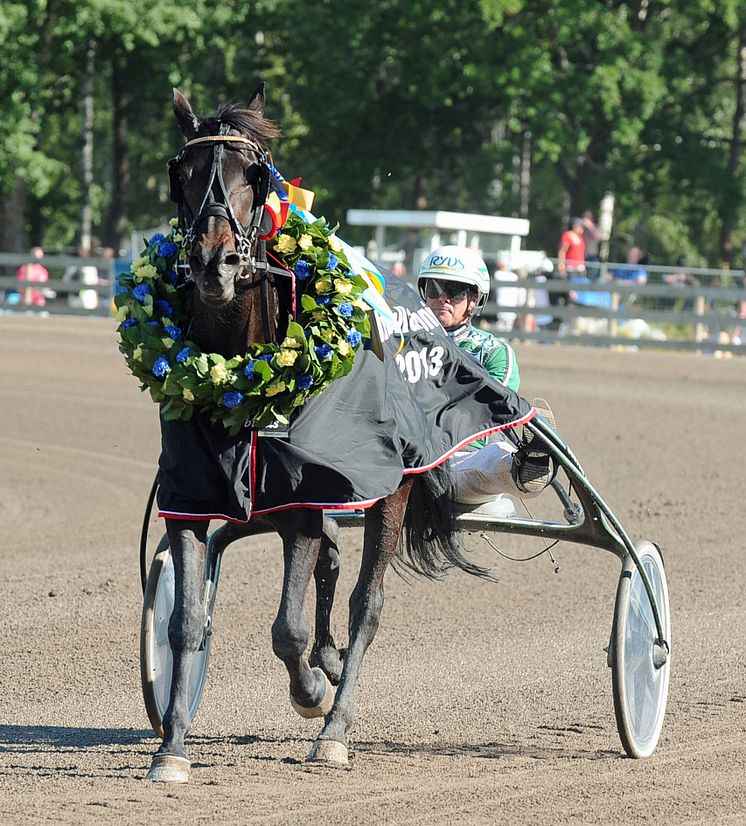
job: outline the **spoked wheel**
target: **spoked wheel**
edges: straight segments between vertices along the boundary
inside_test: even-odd
[[[628,756],[636,758],[648,757],[655,750],[661,731],[666,707],[670,669],[670,651],[659,639],[654,615],[643,580],[630,554],[625,559],[617,590],[610,654],[614,704],[618,729],[622,744]],[[641,564],[652,587],[665,641],[670,647],[670,608],[665,570],[659,550],[651,542],[642,542],[636,549]]]
[[[163,737],[163,720],[169,700],[173,666],[173,658],[168,636],[168,627],[174,604],[174,566],[165,535],[155,553],[145,588],[141,626],[140,649],[141,680],[144,700],[148,716],[155,733]],[[211,645],[211,619],[214,596],[213,590],[208,599],[208,609],[202,643],[195,656],[189,680],[189,706],[190,720],[194,720],[198,709],[206,679]]]

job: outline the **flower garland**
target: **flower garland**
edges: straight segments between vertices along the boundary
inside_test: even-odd
[[[172,230],[165,236],[157,232],[147,243],[142,256],[133,262],[130,272],[119,279],[121,291],[115,299],[119,346],[129,368],[160,406],[164,420],[189,420],[196,410],[208,414],[212,422],[221,422],[234,436],[244,426],[264,427],[275,420],[288,425],[291,414],[337,379],[349,373],[362,340],[371,333],[367,307],[361,296],[368,284],[352,272],[339,240],[323,218],[308,223],[297,212],[291,212],[285,225],[266,245],[291,270],[302,289],[300,318],[289,323],[283,342],[252,345],[247,353],[230,359],[215,353],[204,353],[188,338],[193,282],[182,274],[178,262],[184,260],[183,240],[175,218],[170,222]]]

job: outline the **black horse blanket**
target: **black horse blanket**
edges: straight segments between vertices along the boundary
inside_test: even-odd
[[[394,492],[406,475],[434,468],[474,439],[529,421],[535,412],[529,403],[492,379],[483,368],[451,341],[431,311],[405,283],[393,278],[386,284],[386,297],[401,330],[380,315],[375,317],[384,352],[383,361],[369,348],[358,351],[352,373],[336,381],[305,406],[292,421],[286,438],[263,437],[250,430],[230,437],[222,424],[213,425],[204,417],[196,416],[189,422],[161,420],[162,450],[160,459],[158,503],[161,516],[201,520],[220,519],[247,521],[251,516],[297,507],[332,509],[361,509]]]

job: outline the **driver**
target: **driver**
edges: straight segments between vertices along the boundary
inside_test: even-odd
[[[517,392],[521,381],[515,352],[509,344],[495,335],[472,324],[472,318],[480,313],[489,296],[490,278],[486,265],[478,253],[465,247],[452,245],[438,248],[426,257],[419,272],[418,285],[420,294],[455,343],[483,366],[497,382]],[[525,428],[518,449],[502,434],[473,442],[463,451],[457,452],[451,461],[454,472],[456,500],[460,504],[473,506],[491,503],[488,507],[478,509],[491,516],[511,516],[516,509],[506,494],[523,497],[536,495],[548,485],[552,477],[551,459],[540,445],[532,446],[533,434]],[[554,428],[555,423],[552,411],[544,400],[538,398],[532,402],[539,414]]]

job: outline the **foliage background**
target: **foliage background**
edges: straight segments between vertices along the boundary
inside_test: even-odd
[[[691,263],[740,266],[746,227],[743,211],[743,134],[746,93],[746,4],[737,0],[385,0],[222,0],[1,0],[0,28],[5,57],[0,69],[0,249],[16,251],[37,243],[55,251],[88,242],[119,248],[131,229],[158,225],[171,215],[164,163],[182,143],[171,112],[171,85],[179,86],[203,115],[227,100],[246,101],[260,78],[268,82],[268,113],[284,130],[273,152],[286,177],[301,176],[317,194],[317,211],[342,223],[347,207],[437,208],[522,216],[531,219],[529,246],[553,252],[567,218],[587,208],[597,211],[603,193],[614,192],[616,208],[611,258],[620,258],[629,242],[640,243],[657,263],[671,263],[682,254]],[[343,227],[342,235],[354,242],[356,229]]]

